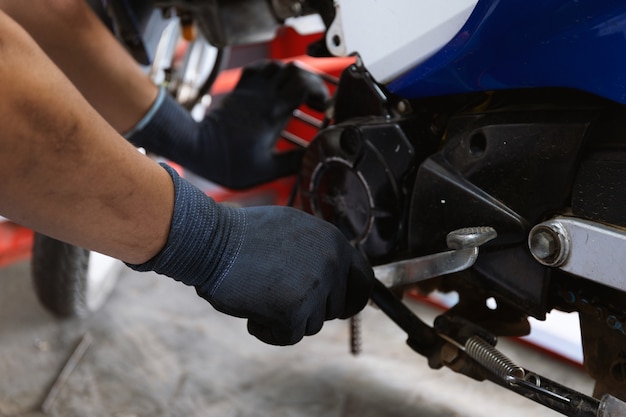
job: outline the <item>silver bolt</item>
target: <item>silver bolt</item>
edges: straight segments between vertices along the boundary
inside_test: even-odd
[[[570,250],[570,238],[565,228],[558,222],[545,222],[534,227],[531,231],[528,238],[528,243],[531,253],[536,260],[544,265],[552,267],[558,267],[564,264],[567,260]]]
[[[396,107],[398,112],[402,114],[406,113],[409,111],[410,107],[409,103],[405,100],[402,100],[398,102]]]

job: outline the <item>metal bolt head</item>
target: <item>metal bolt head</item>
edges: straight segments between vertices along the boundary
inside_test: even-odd
[[[411,107],[410,103],[406,100],[400,100],[396,105],[396,110],[401,114],[405,114],[410,112],[411,111]]]
[[[568,233],[560,223],[556,222],[545,222],[534,227],[531,231],[528,238],[528,243],[530,251],[534,258],[543,265],[554,267],[558,267],[562,265],[566,262],[569,255],[570,247],[570,241]]]

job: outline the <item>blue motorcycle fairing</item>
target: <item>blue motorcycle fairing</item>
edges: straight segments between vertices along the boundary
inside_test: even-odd
[[[567,87],[585,91],[626,104],[626,1],[617,0],[480,0],[466,24],[450,42],[430,58],[387,84],[389,91],[407,98],[413,98],[502,89],[544,87]]]

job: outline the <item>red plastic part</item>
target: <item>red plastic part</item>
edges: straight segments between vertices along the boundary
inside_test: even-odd
[[[8,221],[2,221],[0,224],[0,267],[29,258],[31,254],[32,244],[34,234],[31,230]]]

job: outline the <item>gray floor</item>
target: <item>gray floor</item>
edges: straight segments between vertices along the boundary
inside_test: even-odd
[[[0,271],[0,416],[41,416],[40,407],[56,377],[85,333],[89,332],[94,340],[73,372],[68,377],[51,406],[49,415],[130,417],[147,416],[300,416],[359,417],[382,416],[412,417],[461,416],[553,416],[560,415],[486,382],[480,383],[455,374],[447,369],[436,371],[428,369],[425,361],[404,345],[404,334],[376,309],[368,306],[363,313],[363,353],[355,358],[348,353],[347,323],[343,321],[328,322],[321,333],[293,347],[279,348],[265,345],[247,334],[244,321],[223,315],[215,311],[189,288],[154,274],[140,274],[124,269],[113,295],[103,310],[86,320],[56,321],[38,305],[30,284],[28,263],[23,262]],[[516,361],[582,391],[590,392],[592,383],[580,370],[561,362],[548,363],[541,353],[504,341],[498,345]],[[415,305],[420,315],[432,318],[434,312],[430,307]]]

